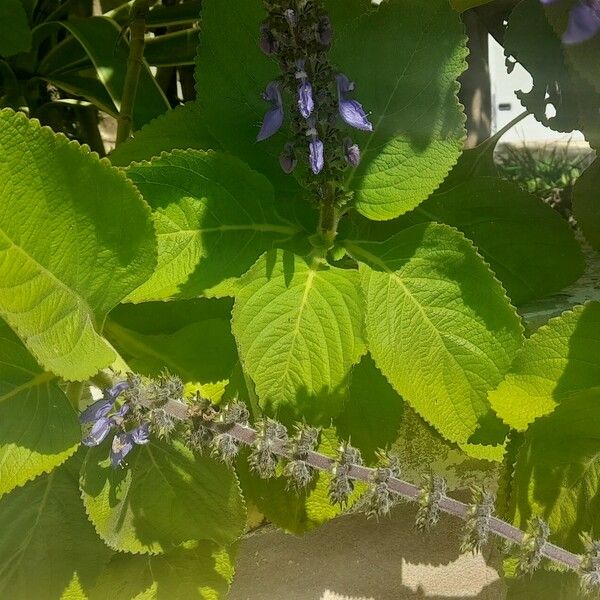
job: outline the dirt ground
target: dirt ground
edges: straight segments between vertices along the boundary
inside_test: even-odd
[[[498,563],[498,552],[485,558],[481,555],[460,555],[460,521],[446,516],[430,534],[421,534],[414,529],[415,507],[404,505],[397,508],[392,518],[377,522],[358,515],[341,517],[302,537],[291,536],[271,528],[262,528],[242,542],[230,600],[414,600],[418,599],[447,600],[459,599],[502,600],[505,596],[504,585],[493,565]]]

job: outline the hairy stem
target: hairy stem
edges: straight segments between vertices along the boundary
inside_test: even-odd
[[[551,561],[578,572],[582,563],[582,557],[556,545],[547,542],[543,547],[541,554]],[[257,438],[257,431],[251,427],[237,423],[233,425],[224,425],[217,422],[211,422],[206,425],[218,433],[226,432],[239,442],[249,446],[254,444]],[[491,517],[489,525],[492,533],[501,538],[519,545],[523,543],[526,537],[526,533],[520,529],[496,517]],[[389,489],[403,498],[410,501],[417,502],[421,495],[421,488],[399,478],[391,477],[388,482]],[[184,421],[196,415],[193,407],[181,401],[169,400],[162,408],[173,418]],[[467,520],[469,513],[469,505],[444,495],[439,503],[439,508],[446,513]],[[323,454],[313,451],[308,451],[306,461],[309,465],[321,471],[331,472],[336,464],[335,460]],[[376,469],[357,465],[351,465],[348,474],[351,479],[368,483],[373,482]],[[284,442],[273,445],[273,452],[283,458],[291,458],[289,449]],[[152,407],[149,402],[147,406]]]
[[[322,200],[320,208],[320,216],[318,232],[323,242],[324,249],[330,249],[334,244],[337,234],[337,230],[341,214],[335,203],[335,185],[329,182],[326,189],[326,197]]]
[[[130,31],[131,35],[129,55],[125,80],[118,119],[116,142],[117,146],[127,140],[131,134],[135,101],[137,93],[140,73],[143,66],[143,58],[145,42],[146,19],[149,9],[157,0],[136,0],[131,9],[131,16]]]

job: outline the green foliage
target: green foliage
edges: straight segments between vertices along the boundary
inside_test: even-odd
[[[115,149],[109,157],[113,165],[126,167],[132,163],[147,160],[160,155],[163,151],[167,152],[176,149],[196,149],[200,150],[219,149],[219,145],[208,133],[205,122],[202,118],[202,113],[197,103],[188,103],[164,114],[147,124],[142,129],[135,133],[133,138]]]
[[[245,508],[235,476],[228,468],[208,457],[195,455],[180,442],[151,441],[148,445],[135,449],[127,469],[115,470],[109,465],[107,444],[102,445],[89,451],[82,469],[81,488],[86,510],[98,533],[109,546],[117,550],[135,553],[159,554],[191,541],[210,540],[221,545],[229,545],[242,534],[245,523]]]
[[[182,600],[194,599],[215,600],[225,597],[234,574],[234,551],[229,548],[221,548],[210,542],[202,542],[198,547],[187,549],[177,549],[165,555],[150,556],[115,554],[101,574],[96,584],[89,594],[89,600],[103,600],[109,598],[115,600],[153,600],[163,598]]]
[[[120,173],[82,147],[9,110],[0,111],[0,171],[2,210],[0,214],[0,274],[3,284],[0,294],[0,314],[16,332],[43,367],[66,379],[82,381],[113,362],[116,355],[100,334],[106,314],[150,275],[155,262],[155,242],[147,206],[133,187]],[[34,231],[44,232],[40,235],[32,235]]]
[[[126,73],[129,50],[128,44],[120,34],[120,29],[112,20],[102,17],[85,18],[45,24],[38,31],[38,38],[51,34],[62,28],[66,29],[81,45],[96,71],[97,77],[114,103],[117,113],[120,109],[121,101]],[[138,129],[163,113],[169,108],[168,102],[145,61],[141,70],[136,104],[133,111],[134,128]],[[43,70],[42,75],[52,78],[53,73]],[[59,80],[54,79],[57,85]]]
[[[371,353],[376,363],[397,391],[428,421],[450,440],[463,443],[479,441],[497,443],[502,441],[502,429],[490,423],[490,412],[486,397],[488,391],[497,385],[508,368],[514,353],[521,345],[522,331],[518,317],[508,302],[503,290],[468,241],[456,231],[444,225],[426,224],[405,229],[385,242],[346,243],[349,252],[359,260],[366,305],[366,330]],[[491,439],[473,437],[477,430],[484,426]]]
[[[53,375],[42,370],[16,336],[4,322],[0,322],[0,496],[23,484],[44,472],[50,472],[75,452],[79,443],[80,431],[75,412],[58,386]]]
[[[598,428],[598,401],[600,394],[598,390],[583,393],[568,402],[564,402],[550,415],[535,422],[527,431],[524,444],[520,450],[515,468],[510,509],[516,523],[523,527],[532,515],[538,514],[548,522],[552,534],[551,541],[565,546],[572,551],[579,552],[583,550],[580,534],[587,532],[596,540],[600,534],[599,488],[600,474],[600,464],[598,460],[598,450],[600,439]]]
[[[195,151],[179,152],[175,151],[169,155],[163,155],[150,163],[134,165],[128,169],[128,175],[151,205],[158,239],[158,265],[154,275],[127,299],[134,302],[175,298],[191,298],[199,295],[214,296],[232,295],[232,285],[276,239],[290,238],[299,232],[300,228],[283,220],[277,213],[273,189],[267,180],[236,159],[220,153]]]
[[[346,183],[355,193],[356,208],[364,215],[375,220],[391,219],[414,208],[439,186],[459,157],[464,139],[464,115],[456,97],[458,87],[456,79],[466,67],[466,41],[460,19],[445,0],[389,0],[375,10],[362,0],[327,0],[327,4],[336,28],[332,54],[338,68],[356,82],[357,94],[368,111],[372,111],[373,133],[357,133],[353,135],[361,147],[363,156],[359,167],[349,171]]]
[[[0,503],[0,526],[3,532],[0,543],[0,596],[17,600],[30,600],[34,598],[60,598],[62,593],[75,577],[86,590],[91,585],[111,556],[111,551],[101,542],[87,518],[79,497],[77,481],[81,455],[77,454],[64,465],[49,474],[44,475],[3,497]]]
[[[3,0],[0,6],[0,56],[9,57],[18,53],[28,51],[31,45],[32,38],[25,10],[20,0]]]
[[[489,396],[493,408],[503,420],[515,429],[523,430],[537,418],[552,412],[558,404],[570,402],[584,394],[594,394],[600,392],[600,302],[591,302],[552,320],[529,338],[515,360],[504,381]]]
[[[577,181],[574,189],[573,210],[576,219],[587,240],[594,249],[600,251],[600,195],[598,187],[598,181],[600,178],[600,159],[596,159],[581,176]]]
[[[262,407],[270,414],[275,414],[286,422],[304,417],[307,421],[322,424],[340,411],[347,387],[351,367],[357,363],[366,350],[363,334],[363,313],[358,274],[355,270],[346,270],[330,266],[318,259],[307,260],[284,251],[270,251],[261,257],[242,279],[237,290],[233,316],[233,328],[244,367],[254,382]]]

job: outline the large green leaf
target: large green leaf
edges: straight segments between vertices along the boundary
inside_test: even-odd
[[[590,596],[582,588],[579,574],[571,571],[566,572],[548,571],[540,569],[531,575],[506,580],[507,589],[506,600],[531,600],[535,599],[552,600],[589,600]]]
[[[135,161],[149,160],[165,151],[170,151],[176,149],[196,149],[200,150],[219,149],[219,145],[209,134],[202,116],[201,110],[197,103],[191,102],[168,112],[147,124],[139,131],[135,133],[133,138],[117,147],[109,156],[110,161],[116,166],[126,166]]]
[[[263,255],[241,280],[234,307],[232,324],[244,368],[255,383],[261,406],[271,414],[276,413],[285,420],[297,418],[323,423],[340,411],[351,367],[357,363],[366,350],[363,336],[362,303],[358,272],[328,266],[318,259],[306,260],[287,252],[274,250]]]
[[[231,333],[230,318],[230,303],[218,300],[196,299],[169,303],[156,302],[137,305],[124,305],[111,315],[106,327],[107,337],[134,371],[150,376],[156,376],[166,369],[182,378],[185,382],[199,384],[207,396],[218,390],[222,393],[229,377],[238,360],[235,342]]]
[[[192,549],[177,549],[165,555],[156,556],[116,554],[101,574],[96,585],[89,593],[89,600],[159,600],[168,598],[170,600],[217,600],[225,598],[234,573],[234,550],[219,547],[213,543],[203,542],[199,547]]]
[[[159,258],[156,272],[148,281],[129,296],[129,300],[135,302],[173,298],[191,298],[199,295],[212,296],[232,295],[232,282],[244,273],[275,240],[289,238],[300,231],[299,227],[283,220],[277,213],[273,189],[269,182],[237,159],[221,153],[187,150],[165,154],[149,163],[131,165],[128,175],[154,210],[154,218],[158,239]]]
[[[8,57],[21,52],[25,52],[30,49],[32,38],[25,9],[19,0],[3,0],[0,3],[0,56]]]
[[[82,380],[114,362],[115,353],[100,335],[106,314],[128,294],[149,277],[154,267],[156,242],[148,208],[134,188],[117,169],[111,168],[107,161],[101,161],[85,147],[81,147],[20,114],[5,110],[0,112],[0,199],[0,314],[16,332],[44,368],[70,380]]]
[[[575,184],[573,195],[573,210],[579,226],[583,232],[587,240],[595,250],[600,251],[600,191],[598,183],[600,180],[600,159],[596,159],[580,177]]]
[[[335,32],[332,57],[337,67],[357,83],[355,96],[371,114],[374,129],[372,133],[352,132],[362,149],[362,162],[347,178],[348,186],[356,192],[355,199],[358,210],[367,217],[377,220],[391,219],[414,208],[439,186],[459,157],[464,141],[464,117],[456,96],[458,86],[456,79],[466,67],[466,39],[460,19],[447,0],[388,0],[375,10],[365,0],[327,0]]]
[[[596,388],[558,406],[553,414],[539,419],[527,430],[525,443],[520,450],[515,468],[512,489],[511,506],[516,524],[524,528],[532,515],[539,515],[547,521],[553,534],[550,540],[575,552],[583,551],[579,535],[587,531],[596,540],[600,533],[600,390]]]
[[[81,434],[76,414],[64,394],[56,384],[52,375],[43,371],[4,321],[0,321],[0,496],[44,472],[49,472],[64,461],[77,450]]]
[[[271,139],[257,145],[256,140],[264,114],[268,106],[262,98],[262,94],[268,83],[279,75],[277,63],[264,55],[258,45],[260,25],[266,16],[262,3],[252,0],[238,0],[234,3],[220,0],[203,0],[202,33],[196,65],[196,84],[201,114],[209,132],[225,150],[241,158],[253,168],[267,175],[277,189],[296,190],[297,186],[294,178],[283,173],[279,165],[278,157],[286,140],[283,131]]]
[[[450,440],[463,443],[502,441],[503,432],[491,415],[486,396],[501,380],[522,342],[522,327],[503,290],[469,242],[457,231],[445,225],[424,223],[402,231],[385,242],[359,243],[346,242],[347,250],[359,261],[366,306],[366,330],[370,351],[376,363],[397,391],[429,422]]]
[[[170,66],[193,65],[197,54],[198,36],[198,30],[194,29],[185,29],[185,30],[169,33],[155,37],[147,41],[144,51],[144,57],[148,64],[155,66]]]
[[[87,518],[80,498],[77,480],[81,456],[77,455],[51,474],[44,475],[4,497],[0,502],[0,526],[2,533],[0,540],[0,596],[12,600],[53,599],[60,598],[63,592],[75,578],[86,589],[91,586],[112,552],[101,542]]]
[[[80,484],[86,510],[98,533],[109,546],[120,551],[154,554],[164,552],[191,540],[210,540],[222,545],[229,545],[242,534],[245,523],[245,509],[235,474],[225,466],[206,456],[195,455],[179,441],[154,441],[133,451],[127,467],[120,470],[113,470],[107,457],[109,449],[106,443],[88,452],[82,471]]]
[[[529,338],[520,352],[505,379],[489,396],[492,406],[503,420],[513,428],[524,429],[537,418],[552,412],[558,404],[576,398],[582,393],[600,393],[600,302],[591,302],[550,321]]]
[[[99,78],[118,110],[120,109],[128,62],[129,47],[118,25],[110,19],[100,16],[46,23],[38,28],[36,37],[40,39],[62,28],[66,29],[81,45],[92,62]],[[160,87],[154,78],[146,62],[142,61],[133,116],[134,129],[138,129],[169,109],[169,104]],[[50,75],[44,71],[43,75]]]

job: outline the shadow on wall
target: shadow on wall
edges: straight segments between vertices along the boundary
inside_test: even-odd
[[[269,528],[257,532],[242,542],[230,600],[417,600],[452,600],[456,599],[501,600],[505,598],[504,585],[493,565],[498,563],[498,553],[485,557],[481,555],[460,555],[461,522],[446,516],[430,534],[419,533],[414,529],[415,506],[401,505],[395,510],[392,519],[368,520],[362,515],[351,515],[334,520],[315,531],[300,538]]]

